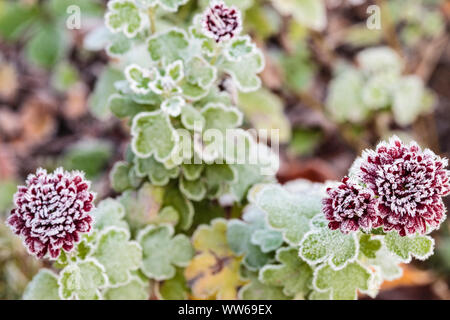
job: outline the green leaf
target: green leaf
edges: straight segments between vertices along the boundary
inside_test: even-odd
[[[257,270],[269,263],[272,258],[272,255],[268,253],[264,253],[259,246],[252,243],[251,238],[255,231],[266,229],[264,213],[258,209],[250,206],[243,214],[243,221],[234,219],[228,222],[227,235],[227,239],[230,249],[237,255],[244,255],[243,264],[250,270]]]
[[[170,29],[170,30],[160,33],[151,36],[148,41],[148,48],[150,56],[153,61],[159,61],[163,58],[166,63],[170,63],[175,61],[183,57],[183,51],[188,47],[188,43],[187,36],[184,30],[175,28]]]
[[[146,17],[140,10],[133,1],[129,0],[113,0],[108,2],[108,10],[105,16],[105,23],[109,30],[114,33],[123,32],[128,38],[132,38],[136,36],[138,32],[142,31],[145,26],[146,21]]]
[[[299,256],[310,264],[314,264],[321,263],[326,261],[333,269],[341,269],[349,263],[354,261],[357,257],[359,248],[356,233],[345,234],[338,230],[333,230],[329,229],[327,220],[320,214],[320,218],[313,219],[311,231],[307,232],[300,243]]]
[[[360,238],[359,243],[360,252],[364,254],[365,257],[372,259],[376,258],[377,252],[382,247],[382,243],[380,240],[376,239],[372,239],[371,235],[366,234],[362,234]]]
[[[253,53],[242,57],[237,61],[229,60],[225,60],[218,66],[231,76],[235,83],[238,89],[243,92],[250,92],[259,89],[261,85],[261,81],[257,74],[261,72],[264,68],[265,62],[263,54],[260,50],[255,50]]]
[[[142,270],[145,275],[152,279],[161,280],[169,279],[175,276],[176,271],[175,266],[182,267],[186,266],[194,255],[194,251],[189,240],[185,235],[179,234],[173,237],[174,233],[173,225],[164,225],[156,226],[150,225],[141,231],[137,238],[143,249],[143,261]]]
[[[184,230],[188,230],[192,224],[194,213],[193,205],[183,194],[177,186],[171,186],[166,189],[164,196],[163,202],[163,206],[170,206],[174,208],[178,212],[179,216],[179,222],[177,225],[177,229]]]
[[[37,6],[26,5],[25,3],[17,2],[4,1],[1,3],[0,18],[0,34],[4,39],[9,40],[15,40],[22,36],[24,32],[34,21],[36,17],[39,12]]]
[[[420,260],[425,260],[434,253],[434,239],[428,236],[417,235],[401,237],[396,231],[392,231],[387,234],[384,238],[384,242],[388,250],[397,256],[402,259],[403,262],[408,263],[412,260],[412,256]]]
[[[38,26],[37,32],[27,43],[25,49],[26,55],[30,62],[38,66],[50,69],[52,67],[53,67],[62,56],[65,50],[66,42],[60,29],[57,25],[51,24],[43,24]]]
[[[151,88],[151,82],[155,81],[158,75],[158,71],[154,68],[143,68],[136,64],[132,64],[126,67],[124,72],[126,78],[130,85],[132,91],[138,94],[146,94],[150,92]]]
[[[198,179],[200,176],[204,168],[204,166],[200,164],[182,164],[182,172],[185,179],[191,181]]]
[[[102,298],[100,290],[107,285],[107,277],[103,266],[93,259],[91,258],[84,261],[69,265],[62,270],[58,281],[59,287],[59,295],[64,299],[91,300],[98,300]]]
[[[24,292],[23,296],[23,300],[60,300],[59,292],[58,279],[58,275],[48,269],[40,269],[39,271],[28,284]]]
[[[142,250],[138,243],[134,241],[130,241],[130,235],[128,230],[115,227],[108,227],[100,233],[98,242],[92,255],[104,266],[106,274],[108,275],[109,283],[114,286],[124,284],[128,282],[131,276],[131,271],[137,270],[141,266]]]
[[[117,33],[119,34],[114,34],[109,37],[110,39],[106,47],[106,51],[109,56],[116,57],[120,57],[128,52],[132,47],[132,41],[127,37],[121,33]]]
[[[143,112],[139,114],[134,118],[131,130],[132,138],[132,148],[134,153],[141,158],[146,158],[153,155],[157,161],[164,162],[169,158],[176,148],[176,144],[179,140],[179,136],[172,126],[169,117],[162,111],[158,110],[153,112]]]
[[[177,178],[180,170],[178,166],[171,169],[167,169],[162,163],[154,159],[155,158],[151,156],[147,158],[134,158],[136,172],[139,177],[148,177],[152,184],[158,186],[163,186],[168,184],[171,178]]]
[[[156,294],[159,299],[170,300],[186,300],[188,297],[189,288],[188,288],[186,280],[184,276],[184,270],[181,268],[176,268],[176,272],[174,277],[170,279],[160,282],[156,290]]]
[[[348,69],[339,74],[331,81],[326,102],[326,107],[328,111],[336,121],[341,122],[350,121],[356,123],[362,122],[368,117],[369,109],[362,103],[361,96],[361,92],[363,85],[363,75],[356,70],[352,69]]]
[[[223,104],[217,103],[210,103],[201,109],[201,113],[205,120],[205,125],[204,130],[212,129],[216,129],[221,131],[225,134],[225,130],[237,127],[242,125],[243,117],[242,113],[235,107],[227,106]]]
[[[424,84],[420,77],[413,75],[402,77],[394,91],[392,110],[395,120],[399,125],[404,126],[410,125],[416,120],[419,115],[425,111],[422,104],[425,91]]]
[[[262,175],[261,166],[257,165],[249,164],[232,164],[231,167],[235,173],[237,179],[230,185],[232,193],[235,195],[238,201],[242,201],[245,197],[249,189],[254,185],[264,180],[264,176]]]
[[[118,94],[112,94],[108,100],[108,107],[115,116],[119,118],[124,118],[128,117],[132,118],[141,112],[153,111],[157,108],[155,106],[147,104],[140,104],[136,102],[131,98],[128,95],[126,96]]]
[[[258,130],[268,130],[268,132],[273,129],[278,129],[279,139],[280,143],[284,143],[290,141],[291,131],[291,127],[289,119],[284,115],[283,106],[283,102],[279,97],[268,90],[263,88],[256,91],[248,93],[239,93],[239,105],[245,116],[251,123],[254,128]]]
[[[309,265],[298,256],[298,250],[295,248],[280,248],[277,252],[276,259],[282,264],[264,266],[259,273],[259,279],[264,283],[270,285],[283,287],[283,293],[288,296],[293,296],[299,293],[303,293],[306,294],[310,288],[313,275],[313,270]]]
[[[176,12],[181,5],[185,4],[188,0],[137,0],[137,3],[147,8],[154,7],[158,6],[162,8],[163,10],[171,12]]]
[[[0,213],[5,211],[9,209],[12,205],[13,203],[13,197],[16,191],[17,191],[17,187],[18,183],[16,181],[10,180],[5,180],[7,179],[0,181]]]
[[[194,85],[198,85],[200,87],[204,89],[209,89],[215,80],[217,75],[217,70],[213,67],[203,58],[199,56],[194,56],[186,62],[185,70],[186,74],[185,79],[190,83]]]
[[[145,282],[136,276],[133,276],[128,283],[117,287],[107,289],[104,294],[104,298],[107,300],[148,300],[149,296],[149,287],[148,282]]]
[[[110,178],[111,184],[113,189],[118,192],[122,192],[128,189],[132,188],[131,183],[129,177],[130,165],[127,163],[123,161],[119,161],[114,164],[114,165],[110,173]]]
[[[382,47],[375,47],[366,49],[359,52],[356,58],[359,66],[363,70],[369,73],[373,73],[390,72],[396,74],[400,74],[403,67],[403,63],[400,56],[392,49],[388,47],[380,46]]]
[[[235,182],[235,173],[229,165],[225,164],[210,164],[205,166],[204,176],[207,186],[207,191],[208,197],[213,198],[219,197],[225,190],[225,186],[229,183]]]
[[[357,290],[364,291],[369,290],[369,282],[371,275],[369,271],[364,268],[359,264],[357,262],[348,264],[345,268],[337,271],[327,264],[322,265],[315,270],[313,284],[316,290],[320,292],[324,292],[331,291],[331,299],[336,300],[355,300],[357,297]]]
[[[163,101],[161,105],[161,110],[162,110],[169,115],[173,117],[177,117],[181,114],[182,110],[182,109],[186,104],[186,102],[182,97],[178,96],[173,96]]]
[[[99,230],[102,230],[108,227],[113,226],[124,229],[128,230],[128,225],[126,221],[124,221],[125,213],[124,207],[118,200],[110,198],[101,201],[96,208],[92,214],[94,218],[94,227]]]
[[[327,22],[326,11],[326,7],[324,1],[320,0],[272,0],[272,3],[275,8],[280,11],[281,14],[286,15],[292,15],[297,22],[317,31],[321,31],[325,29]]]
[[[109,142],[102,140],[87,139],[89,140],[83,140],[70,146],[65,153],[62,161],[63,165],[66,170],[77,170],[82,171],[86,174],[86,178],[91,180],[97,178],[102,173],[103,169],[106,169],[107,164],[112,155],[112,147]]]
[[[258,279],[257,273],[248,272],[247,278],[251,281],[240,289],[238,297],[243,300],[285,300],[291,298],[283,293],[283,288],[277,286],[265,284]]]
[[[280,186],[274,185],[270,185],[265,187],[256,194],[255,205],[266,212],[269,225],[275,229],[280,230],[283,234],[285,241],[294,246],[298,245],[305,234],[309,231],[310,227],[309,220],[320,212],[322,208],[321,197],[317,195],[293,194],[285,190]]]
[[[367,261],[363,260],[364,264],[369,268],[378,268],[383,280],[384,279],[390,281],[394,280],[401,277],[403,270],[400,265],[402,261],[398,256],[393,254],[387,249],[385,245],[382,245],[380,249],[376,252],[374,258],[367,259]]]
[[[189,104],[186,104],[182,107],[181,112],[181,120],[183,125],[186,129],[193,130],[202,130],[205,124],[205,120],[202,115],[198,109]]]
[[[180,187],[180,191],[189,199],[195,201],[200,201],[205,198],[206,192],[206,187],[205,182],[199,179],[197,180],[188,180],[182,177],[181,176],[179,187]]]
[[[251,38],[247,35],[243,36],[240,36],[233,39],[227,43],[227,47],[225,51],[226,58],[232,61],[238,61],[244,57],[248,56],[256,50],[256,44],[252,43]]]
[[[105,67],[99,76],[97,81],[95,85],[93,93],[89,96],[88,104],[92,113],[99,119],[104,120],[110,115],[108,99],[115,91],[114,83],[118,81],[123,79],[123,75],[121,71],[114,69],[110,67]]]

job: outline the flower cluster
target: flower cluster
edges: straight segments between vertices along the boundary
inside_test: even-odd
[[[381,142],[375,150],[366,150],[358,162],[355,172],[355,182],[350,183],[346,177],[341,185],[336,188],[328,190],[328,197],[324,199],[324,213],[330,222],[329,227],[333,229],[339,228],[345,232],[360,228],[364,230],[380,226],[386,231],[396,230],[401,236],[411,235],[417,233],[424,234],[439,227],[445,217],[445,207],[441,197],[450,194],[449,172],[446,168],[448,163],[447,159],[441,158],[428,149],[423,150],[414,142],[408,145],[402,143],[398,137],[392,137],[389,142]],[[367,199],[366,202],[362,202],[362,198]],[[374,197],[368,195],[373,193]],[[371,210],[373,205],[375,210]],[[373,224],[368,224],[369,220]]]
[[[213,39],[217,42],[221,42],[225,40],[232,39],[241,32],[242,28],[242,23],[240,13],[240,11],[236,8],[234,6],[228,7],[222,2],[213,2],[209,8],[204,11],[202,20],[203,28],[203,32],[209,37]]]
[[[340,229],[344,234],[352,231],[356,231],[360,228],[365,231],[369,231],[373,228],[379,227],[383,221],[377,214],[377,207],[378,201],[374,193],[371,189],[364,188],[357,184],[350,181],[349,177],[345,177],[340,185],[334,188],[327,188],[328,197],[323,199],[325,217],[330,221],[329,226],[331,230]]]
[[[74,243],[80,241],[80,233],[90,231],[93,220],[89,213],[93,208],[94,194],[89,191],[90,183],[84,179],[83,174],[77,171],[69,172],[59,168],[49,174],[45,169],[38,169],[36,173],[28,176],[25,186],[19,186],[14,198],[15,207],[8,218],[7,223],[16,234],[21,236],[30,253],[42,258],[48,254],[53,259],[58,258],[61,248],[67,251],[73,250]]]

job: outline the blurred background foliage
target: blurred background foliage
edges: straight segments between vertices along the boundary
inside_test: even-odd
[[[444,156],[450,157],[450,90],[448,81],[450,74],[450,47],[448,43],[448,21],[450,14],[450,2],[443,0],[226,0],[243,10],[244,28],[256,41],[266,56],[266,68],[262,74],[263,86],[259,91],[238,95],[239,106],[245,114],[248,127],[280,129],[282,167],[277,175],[281,183],[300,178],[318,181],[341,178],[361,150],[394,133],[405,139],[414,139]],[[113,163],[125,156],[128,137],[127,123],[111,117],[107,102],[115,81],[124,77],[119,72],[105,67],[108,57],[100,50],[105,45],[98,42],[99,35],[107,33],[102,21],[106,0],[0,0],[0,220],[4,219],[8,213],[17,184],[39,166],[52,169],[58,166],[85,171],[99,199],[115,195],[109,184],[108,174]],[[450,299],[450,222],[437,231],[437,247],[435,256],[427,263],[408,267],[403,278],[393,283],[386,283],[379,298],[396,298]],[[26,284],[41,264],[26,253],[19,240],[0,222],[0,299],[19,298]],[[182,23],[189,23],[194,15],[208,4],[207,0],[190,0],[174,17]],[[65,26],[69,15],[67,8],[74,3],[81,8],[81,29],[70,30]],[[381,14],[381,29],[367,29],[368,7],[377,4]],[[172,17],[159,16],[170,25]],[[113,44],[120,45],[120,40],[111,39]]]

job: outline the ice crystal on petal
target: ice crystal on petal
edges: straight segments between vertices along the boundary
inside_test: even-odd
[[[233,38],[241,32],[242,26],[241,15],[239,10],[235,6],[227,7],[222,1],[214,1],[209,8],[207,8],[203,14],[202,23],[204,34],[219,43],[225,40],[228,40]]]
[[[379,227],[383,220],[377,214],[377,201],[375,194],[371,189],[365,188],[353,182],[346,176],[338,186],[326,189],[328,196],[323,199],[323,209],[326,218],[330,221],[328,227],[333,230],[340,229],[343,233],[347,233],[361,229],[369,231],[373,228]]]
[[[407,146],[399,138],[394,136],[389,142],[383,142],[378,145],[375,151],[367,150],[363,153],[360,167],[358,171],[359,178],[368,188],[372,189],[379,200],[378,207],[378,212],[383,221],[383,227],[385,231],[395,230],[402,236],[418,233],[424,234],[428,231],[437,228],[445,218],[445,207],[441,197],[450,193],[449,172],[446,168],[448,163],[447,159],[441,158],[428,149],[422,150],[414,141]]]
[[[61,248],[66,251],[72,250],[75,243],[80,242],[80,234],[91,231],[93,219],[90,213],[93,208],[94,194],[89,191],[90,182],[85,180],[83,173],[76,171],[68,172],[60,168],[49,174],[46,170],[40,168],[36,173],[28,176],[25,186],[19,186],[14,198],[15,207],[8,218],[7,223],[16,234],[21,236],[30,253],[42,258],[47,254],[54,259],[58,257]]]

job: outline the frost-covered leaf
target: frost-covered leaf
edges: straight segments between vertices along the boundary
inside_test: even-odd
[[[289,296],[293,296],[299,293],[303,293],[306,294],[310,288],[313,275],[313,270],[309,265],[298,256],[298,250],[295,248],[280,248],[277,252],[276,259],[282,264],[264,266],[260,271],[259,278],[263,283],[270,285],[283,287],[283,293]]]
[[[205,120],[205,125],[204,130],[213,129],[219,130],[224,133],[226,129],[234,128],[241,125],[243,120],[243,116],[241,112],[235,107],[228,106],[218,103],[208,103],[203,109],[202,107],[201,113]]]
[[[316,264],[326,261],[335,270],[341,269],[357,258],[359,247],[356,233],[345,234],[338,230],[331,230],[328,226],[328,221],[321,217],[320,219],[314,218],[312,222],[312,230],[305,234],[305,235],[300,243],[299,256],[310,264]]]
[[[114,226],[119,228],[128,229],[128,225],[125,220],[124,222],[125,210],[122,204],[117,200],[110,198],[101,201],[96,208],[92,214],[94,217],[94,227],[99,230],[102,230],[110,226]]]
[[[194,213],[193,205],[183,194],[179,189],[178,186],[171,186],[165,190],[163,201],[163,206],[171,206],[175,210],[176,210],[179,216],[179,221],[177,225],[177,229],[182,230],[187,230],[191,227],[193,219]]]
[[[243,36],[240,36],[233,39],[227,43],[227,47],[225,51],[225,54],[228,60],[237,61],[250,54],[256,50],[256,44],[252,43],[251,38],[247,35]]]
[[[216,68],[212,67],[205,59],[199,56],[194,56],[186,62],[185,70],[186,74],[186,80],[190,83],[198,86],[204,89],[208,89],[212,84],[215,81],[217,72]]]
[[[184,269],[180,268],[177,268],[175,276],[173,278],[160,282],[157,287],[156,292],[158,298],[166,300],[185,300],[188,298],[188,294],[189,288],[188,288],[186,280],[184,276]]]
[[[382,246],[382,242],[378,239],[372,239],[371,235],[366,234],[362,234],[360,237],[359,242],[359,246],[360,252],[365,255],[364,256],[368,258],[373,259],[377,256],[377,252]]]
[[[412,124],[423,111],[423,96],[425,92],[424,83],[418,76],[411,75],[409,76],[402,77],[394,91],[392,110],[395,120],[399,125],[404,126]]]
[[[109,288],[105,291],[104,295],[104,299],[109,300],[148,300],[149,296],[149,284],[145,282],[141,279],[136,276],[133,276],[128,283],[115,287]]]
[[[315,270],[313,284],[316,290],[320,292],[331,292],[331,299],[336,300],[355,300],[357,297],[357,290],[364,291],[369,290],[369,282],[371,275],[369,271],[364,268],[359,264],[355,262],[349,264],[343,269],[336,271],[327,264],[324,264]]]
[[[205,120],[199,110],[191,105],[192,104],[186,104],[182,107],[181,112],[181,120],[183,125],[186,129],[193,130],[199,130],[203,129],[205,122]]]
[[[41,269],[33,278],[28,284],[24,292],[23,296],[23,300],[60,300],[59,291],[58,279],[58,275],[48,269]]]
[[[400,56],[392,49],[388,47],[376,47],[372,48],[369,48],[359,52],[356,58],[359,66],[365,71],[371,73],[389,72],[399,74],[403,68],[403,63]]]
[[[273,255],[263,252],[259,246],[252,243],[251,240],[254,233],[258,230],[266,230],[264,213],[257,208],[250,207],[243,213],[243,221],[235,219],[229,221],[227,231],[227,239],[230,249],[237,255],[243,255],[243,262],[246,267],[251,270],[255,270],[259,269],[268,263],[271,259]]]
[[[242,56],[240,60],[236,61],[230,60],[225,60],[218,66],[230,75],[236,84],[238,89],[243,92],[249,92],[257,90],[261,85],[261,81],[257,74],[261,72],[264,68],[265,62],[263,54],[260,50],[255,50],[254,52],[246,56]]]
[[[146,18],[145,16],[136,5],[134,1],[128,0],[113,0],[108,2],[108,11],[105,16],[105,22],[110,31],[114,33],[123,32],[127,37],[132,38],[145,27],[146,23]]]
[[[115,91],[114,83],[119,80],[123,80],[123,75],[121,71],[114,69],[110,67],[106,67],[99,76],[92,93],[89,97],[88,104],[92,113],[98,118],[104,121],[110,114],[108,106],[108,99]]]
[[[309,220],[320,212],[322,208],[321,197],[317,195],[293,194],[285,190],[281,186],[275,185],[270,185],[265,187],[256,194],[255,205],[266,212],[269,225],[275,229],[282,232],[286,242],[293,245],[298,245],[305,234],[309,231],[310,227]]]
[[[205,180],[207,187],[207,194],[209,198],[215,198],[221,195],[224,191],[224,189],[227,184],[235,181],[235,173],[229,165],[225,164],[210,164],[205,166],[204,173]]]
[[[428,236],[417,235],[401,237],[396,231],[392,231],[387,234],[384,238],[384,242],[388,250],[397,256],[402,259],[402,261],[407,263],[411,261],[412,257],[414,257],[420,260],[424,260],[433,254],[434,248],[434,239]]]
[[[140,232],[137,238],[143,249],[143,261],[142,270],[144,274],[150,278],[158,280],[170,279],[175,276],[176,270],[175,266],[182,267],[186,266],[189,262],[193,255],[194,251],[188,238],[184,234],[179,234],[174,237],[174,229],[172,225],[165,224],[158,226],[152,225],[148,226]]]
[[[174,96],[167,99],[162,102],[161,106],[161,110],[162,110],[169,115],[173,117],[176,117],[180,115],[182,111],[183,106],[187,103],[186,102],[182,97],[178,96]]]
[[[275,250],[279,248],[283,243],[283,239],[282,235],[279,231],[267,229],[261,229],[255,231],[252,235],[251,240],[252,244],[258,245],[261,248],[262,252],[270,252]]]
[[[137,114],[141,112],[149,111],[153,111],[157,108],[153,105],[145,104],[140,104],[136,102],[127,95],[127,96],[122,95],[118,94],[114,94],[109,97],[108,102],[108,106],[111,111],[116,117],[120,118],[133,117]]]
[[[205,197],[206,193],[206,186],[204,181],[200,179],[194,180],[188,180],[182,177],[180,180],[180,185],[179,183],[180,191],[189,199],[195,201],[200,201]]]
[[[383,279],[391,281],[401,277],[403,270],[400,265],[402,261],[399,257],[392,253],[387,249],[385,245],[382,245],[380,249],[376,252],[374,258],[367,259],[364,263],[368,268],[378,268],[382,278]]]
[[[272,285],[266,284],[262,282],[258,279],[258,273],[248,272],[247,273],[245,278],[251,281],[239,290],[239,299],[246,300],[286,300],[291,298],[283,293],[283,288],[279,286]]]
[[[169,223],[174,225],[179,221],[178,212],[173,207],[167,206],[162,209],[165,192],[164,188],[155,186],[145,182],[137,191],[127,190],[120,196],[119,200],[124,206],[127,212],[126,217],[132,231],[141,229],[149,224]]]
[[[204,166],[200,164],[182,164],[182,170],[184,178],[187,178],[185,179],[190,181],[194,180],[197,180],[200,176],[204,168]]]
[[[127,230],[115,227],[109,227],[101,232],[95,249],[93,255],[104,267],[109,280],[109,283],[114,286],[125,284],[131,278],[131,271],[137,270],[141,266],[142,250],[138,243],[134,241],[130,241],[130,235]]]
[[[198,228],[193,235],[192,241],[195,249],[198,253],[190,262],[185,271],[185,276],[191,288],[192,292],[194,298],[203,299],[213,298],[220,299],[237,299],[237,289],[245,283],[240,277],[239,273],[240,263],[240,259],[234,257],[232,252],[228,246],[226,234],[227,232],[227,222],[223,219],[216,219],[211,222],[211,225],[203,225]]]
[[[258,130],[268,130],[268,137],[270,134],[270,130],[274,129],[278,129],[280,143],[285,143],[289,141],[291,136],[291,126],[288,118],[284,115],[283,106],[283,102],[279,97],[268,90],[263,88],[262,88],[257,91],[246,93],[239,93],[239,106],[245,116],[251,123],[254,128]]]
[[[357,123],[364,121],[367,118],[369,110],[362,102],[360,93],[363,87],[363,76],[356,70],[352,69],[348,69],[337,75],[331,82],[328,90],[328,94],[326,104],[327,109],[336,121],[341,122],[349,121]]]
[[[159,161],[163,162],[168,159],[175,149],[179,138],[176,132],[170,122],[168,115],[161,111],[155,111],[153,112],[143,112],[139,114],[133,119],[133,123],[131,131],[132,135],[132,145],[133,151],[139,158],[146,158],[152,155]]]
[[[149,38],[148,43],[148,49],[151,57],[153,61],[160,61],[162,58],[167,64],[173,62],[183,57],[183,52],[189,45],[186,34],[183,30],[174,28],[167,31],[160,33],[154,35]]]
[[[129,83],[131,90],[138,94],[146,94],[150,92],[151,88],[151,82],[155,81],[158,74],[157,70],[152,68],[143,68],[136,64],[131,64],[125,69],[124,73],[126,78]]]
[[[107,277],[103,266],[93,259],[87,259],[87,260],[79,262],[75,264],[70,264],[62,270],[58,281],[59,287],[59,295],[64,299],[91,300],[97,300],[102,298],[100,290],[107,285]]]
[[[167,185],[170,179],[178,177],[179,173],[179,167],[175,167],[171,169],[167,169],[164,164],[154,159],[155,157],[151,156],[147,158],[136,158],[134,159],[136,171],[137,175],[141,177],[148,177],[152,184],[158,186],[162,186]]]
[[[136,187],[140,184],[141,181],[139,179],[134,173],[134,168],[127,163],[123,161],[119,161],[115,163],[113,168],[110,173],[110,178],[111,184],[114,190],[118,192],[122,192],[128,189]]]
[[[110,39],[106,47],[106,52],[111,56],[115,57],[119,57],[123,55],[129,51],[132,47],[132,41],[126,36],[121,33],[117,33],[117,34],[112,35],[109,37]]]
[[[231,185],[231,191],[238,201],[242,201],[250,188],[252,186],[264,180],[264,176],[262,174],[262,166],[255,164],[232,164],[231,167],[235,173],[237,179]]]
[[[326,8],[324,0],[272,0],[272,3],[276,9],[280,11],[281,14],[286,15],[292,15],[297,22],[317,31],[322,31],[326,26],[327,21],[326,12]]]

